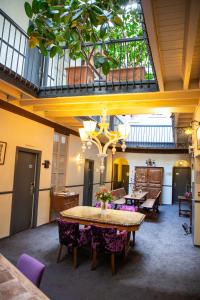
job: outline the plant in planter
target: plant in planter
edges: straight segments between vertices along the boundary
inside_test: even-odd
[[[106,49],[105,41],[109,36],[111,26],[118,27],[123,26],[123,21],[121,17],[123,12],[121,6],[126,4],[129,0],[44,0],[33,0],[31,4],[25,1],[25,11],[30,20],[30,25],[28,29],[29,41],[29,46],[32,48],[38,46],[41,52],[44,56],[48,56],[48,51],[50,51],[50,57],[54,57],[56,55],[63,55],[63,48],[69,49],[69,57],[74,60],[80,58],[84,60],[94,73],[100,76],[100,74],[97,69],[101,68],[104,75],[109,73],[111,63],[117,64],[117,62]],[[87,48],[83,45],[88,42],[92,44],[92,46]],[[98,41],[102,41],[101,50],[103,51],[99,51]]]
[[[114,57],[119,62],[118,65],[114,64],[111,65],[112,71],[111,69],[108,75],[108,81],[116,81],[143,80],[146,76],[145,72],[145,68],[149,68],[149,58],[146,41],[142,39],[138,40],[127,42],[111,44],[108,50],[110,56]],[[141,17],[140,13],[138,9],[129,9],[128,11],[124,10],[122,17],[123,21],[123,27],[113,27],[111,31],[111,35],[112,39],[117,40],[123,38],[143,37],[143,31],[141,23]],[[150,74],[148,74],[148,78],[150,79]]]
[[[111,201],[112,199],[112,194],[106,187],[102,186],[102,188],[101,186],[99,192],[96,193],[96,197],[97,201],[100,201],[101,202],[101,206],[102,212],[103,213],[105,212],[107,207],[107,203]]]

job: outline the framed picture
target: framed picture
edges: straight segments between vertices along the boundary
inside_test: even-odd
[[[6,142],[1,142],[0,140],[0,165],[3,165],[5,161],[6,150],[7,144]]]
[[[197,142],[197,149],[200,150],[200,128],[199,126],[196,132]]]

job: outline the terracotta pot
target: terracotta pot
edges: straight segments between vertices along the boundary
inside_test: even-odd
[[[116,82],[123,81],[137,81],[144,80],[145,78],[145,68],[143,67],[134,67],[130,68],[125,68],[109,70],[111,71],[108,73],[107,80],[110,81]]]
[[[69,85],[84,84],[93,82],[93,73],[90,67],[88,66],[77,66],[75,67],[65,68],[66,72],[66,84]]]

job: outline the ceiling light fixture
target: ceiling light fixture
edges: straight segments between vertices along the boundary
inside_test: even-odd
[[[116,143],[119,141],[123,142],[122,143],[121,147],[123,152],[125,151],[126,147],[126,141],[129,135],[130,131],[130,125],[126,124],[122,124],[118,125],[118,130],[117,132],[111,131],[109,131],[109,123],[107,123],[106,118],[106,110],[103,110],[103,112],[100,123],[98,123],[99,129],[100,130],[96,130],[97,122],[92,120],[83,122],[84,128],[80,128],[79,130],[80,136],[82,143],[82,151],[85,152],[86,148],[91,149],[92,144],[95,144],[97,148],[99,153],[97,154],[100,159],[100,172],[103,173],[105,169],[104,160],[106,156],[107,158],[107,151],[110,145],[111,147],[112,145],[112,154],[114,155],[116,151]],[[108,140],[104,145],[102,145],[99,139],[100,135],[104,135]]]

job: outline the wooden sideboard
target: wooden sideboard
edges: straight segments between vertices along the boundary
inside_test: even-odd
[[[50,221],[53,214],[59,215],[57,214],[61,212],[61,211],[66,210],[68,209],[79,205],[79,194],[70,194],[58,193],[54,193],[51,189],[50,194],[50,215],[49,217]]]
[[[141,188],[144,190],[148,191],[148,198],[153,198],[157,195],[159,191],[162,191],[163,173],[163,167],[146,167],[140,166],[142,167],[135,167],[135,188],[137,189]]]

